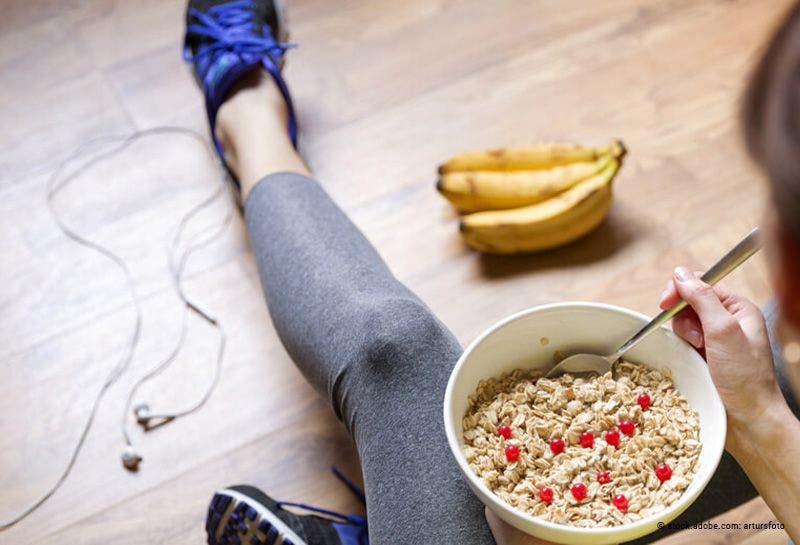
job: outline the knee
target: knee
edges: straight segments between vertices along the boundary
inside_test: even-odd
[[[364,347],[363,361],[372,368],[394,367],[396,363],[411,363],[425,360],[424,354],[438,355],[454,353],[456,357],[460,350],[458,343],[447,328],[441,323],[421,301],[409,296],[393,298],[377,302],[366,314],[364,325],[367,341]]]
[[[451,369],[461,353],[461,347],[452,335],[424,304],[412,296],[402,296],[371,299],[351,314],[347,337],[349,345],[331,387],[331,396],[339,414],[351,432],[357,428],[358,406],[369,406],[368,411],[383,403],[403,403],[411,391],[415,392],[415,410],[421,410],[431,404],[439,405]]]

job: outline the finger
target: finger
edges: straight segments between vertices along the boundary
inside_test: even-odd
[[[487,507],[485,510],[485,517],[491,532],[497,544],[507,544],[518,543],[518,538],[514,534],[514,528],[508,525],[498,518],[496,514]]]
[[[723,305],[734,317],[739,323],[742,329],[751,339],[762,340],[766,337],[766,324],[764,316],[760,308],[754,303],[748,299],[732,291],[724,286],[717,285],[713,288],[720,298]]]
[[[557,545],[551,542],[542,540],[532,536],[525,534],[501,520],[496,514],[489,509],[485,507],[485,517],[489,527],[498,545]]]
[[[729,313],[734,314],[738,311],[742,311],[751,313],[754,312],[761,314],[759,307],[747,299],[731,290],[724,284],[714,284],[713,289],[724,306]],[[702,280],[703,271],[694,271],[694,275]],[[681,297],[678,293],[677,297]]]
[[[717,338],[725,337],[739,328],[739,323],[725,307],[717,294],[712,287],[698,278],[683,267],[677,267],[674,272],[673,278],[679,294],[697,313],[705,335]]]
[[[659,308],[665,310],[672,306],[680,300],[680,296],[675,285],[674,281],[670,279],[662,292],[660,296],[659,304]]]
[[[743,324],[751,321],[757,323],[763,320],[763,315],[759,307],[746,298],[732,291],[726,286],[722,284],[717,284],[712,287],[726,310],[736,318]],[[671,279],[668,283],[667,287],[662,294],[662,300],[660,308],[664,309],[668,308],[679,301],[681,297],[677,290],[674,280]],[[695,276],[702,279],[703,271],[694,271]]]
[[[673,331],[679,336],[688,342],[693,346],[698,349],[702,348],[704,344],[704,338],[701,324],[699,318],[693,309],[689,307],[673,318],[672,327]]]
[[[490,511],[487,506],[485,509],[485,517],[491,532],[494,538],[496,543],[503,543],[505,536],[504,528],[502,527],[502,523],[491,510]]]
[[[718,284],[714,286],[714,290],[725,308],[732,314],[741,313],[762,315],[759,307],[746,298],[734,292],[724,285]]]
[[[681,300],[681,296],[678,292],[677,288],[673,279],[670,279],[661,295],[660,300],[659,307],[663,310],[670,308]],[[703,275],[702,271],[695,271],[695,275],[699,278]]]

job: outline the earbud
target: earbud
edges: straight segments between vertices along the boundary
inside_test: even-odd
[[[144,403],[140,403],[135,406],[133,410],[137,423],[144,427],[148,426],[150,418],[150,409],[148,404]]]
[[[151,414],[149,406],[145,403],[140,403],[134,406],[133,411],[136,421],[146,432],[159,427],[171,421],[180,416],[180,413],[176,414],[164,413],[166,414]]]
[[[132,445],[127,445],[124,449],[121,456],[122,463],[124,467],[130,471],[134,472],[138,470],[139,463],[141,462],[143,458],[137,452]]]

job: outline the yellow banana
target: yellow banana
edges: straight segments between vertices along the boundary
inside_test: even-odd
[[[612,181],[619,167],[618,159],[611,159],[608,165],[598,174],[580,182],[570,189],[545,201],[532,205],[508,210],[476,212],[462,217],[460,228],[465,239],[470,246],[478,250],[489,253],[507,254],[539,251],[560,246],[582,237],[600,224],[610,208],[612,196]]]
[[[560,143],[531,146],[502,148],[468,152],[454,156],[439,167],[439,174],[462,171],[488,170],[492,171],[513,170],[532,170],[545,169],[577,162],[589,162],[597,160],[600,156],[606,154],[619,158],[625,151],[621,142],[615,140],[607,146],[598,148],[587,147],[574,144]]]
[[[570,188],[579,182],[603,170],[613,158],[609,155],[604,155],[592,162],[578,162],[543,170],[507,171],[480,171],[454,172],[443,174],[437,184],[437,190],[461,211],[468,212],[514,208],[533,204],[547,199]]]

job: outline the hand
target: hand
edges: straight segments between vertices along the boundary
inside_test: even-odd
[[[504,522],[486,507],[485,512],[485,516],[491,531],[495,539],[496,545],[556,545],[554,543],[542,540],[526,534]]]
[[[764,318],[758,307],[748,300],[719,285],[712,287],[699,279],[699,275],[679,266],[661,297],[660,306],[664,310],[683,298],[690,306],[673,318],[673,331],[705,354],[712,378],[725,405],[729,420],[729,441],[736,441],[740,435],[758,424],[759,418],[776,403],[785,404],[774,374],[772,355]]]

